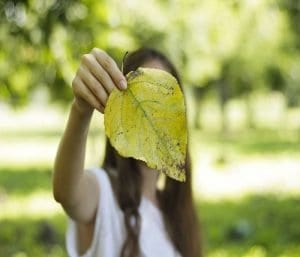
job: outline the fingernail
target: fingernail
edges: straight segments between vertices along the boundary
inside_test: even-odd
[[[122,89],[126,89],[127,88],[127,84],[125,80],[123,79],[121,79],[119,84],[121,88]]]

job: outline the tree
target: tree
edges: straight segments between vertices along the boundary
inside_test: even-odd
[[[177,0],[121,1],[87,0],[45,1],[6,1],[2,3],[0,22],[0,99],[14,106],[19,106],[27,103],[38,89],[49,92],[51,100],[65,102],[71,98],[70,84],[80,60],[80,56],[95,47],[103,48],[120,63],[124,53],[140,46],[150,46],[158,48],[170,56],[183,75],[183,81],[192,88],[198,103],[208,90],[203,88],[213,85],[220,96],[220,105],[225,106],[228,100],[233,97],[247,96],[251,91],[260,89],[285,91],[297,98],[293,92],[300,79],[294,52],[285,50],[297,45],[294,33],[289,24],[297,21],[295,10],[286,9],[284,3],[292,1],[282,0],[279,6],[275,0],[254,1],[246,0],[240,1],[232,0],[228,1],[210,0],[201,1],[191,0],[183,1]]]

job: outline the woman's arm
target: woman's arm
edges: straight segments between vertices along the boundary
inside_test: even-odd
[[[84,168],[85,151],[88,131],[92,114],[92,110],[88,113],[82,113],[75,102],[73,102],[66,128],[60,143],[55,160],[53,182],[53,191],[55,199],[60,202],[70,217],[84,223],[89,222],[95,211],[97,200],[98,200],[99,190],[93,179],[85,172],[83,172]],[[87,201],[83,200],[85,199],[90,199]]]
[[[111,57],[101,50],[93,48],[92,52],[83,56],[78,70],[72,84],[74,99],[69,116],[68,122],[59,146],[56,157],[54,166],[53,187],[54,198],[61,204],[69,216],[79,223],[89,223],[93,221],[96,211],[100,190],[95,179],[92,174],[84,171],[84,164],[86,144],[89,126],[94,108],[103,113],[108,96],[115,87],[122,89],[126,89],[126,80]]]

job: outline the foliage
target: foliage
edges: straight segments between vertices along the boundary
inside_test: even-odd
[[[134,49],[143,45],[155,47],[167,53],[180,69],[187,84],[198,87],[213,85],[214,90],[219,90],[215,82],[221,82],[230,98],[256,89],[279,90],[285,92],[291,105],[295,105],[299,102],[297,85],[300,81],[297,55],[299,48],[297,23],[298,11],[296,2],[287,0],[241,1],[232,0],[228,1],[209,0],[201,1],[192,0],[186,1],[163,1],[159,0],[143,1],[134,0],[128,1],[69,0],[63,1],[13,1],[1,1],[0,32],[0,86],[0,98],[14,106],[25,104],[32,99],[39,99],[44,92],[50,93],[51,99],[57,101],[69,101],[71,94],[69,86],[76,70],[81,55],[89,51],[95,46],[104,49],[119,62],[125,51]]]
[[[114,90],[109,97],[105,111],[104,117],[105,131],[111,143],[122,156],[135,158],[146,162],[149,167],[160,170],[170,177],[180,181],[185,181],[185,172],[184,172],[187,141],[187,126],[185,106],[183,95],[177,81],[173,76],[166,72],[158,69],[143,68],[139,68],[126,75],[128,87],[125,91]]]

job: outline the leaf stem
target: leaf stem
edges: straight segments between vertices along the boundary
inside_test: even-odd
[[[123,69],[124,65],[124,63],[129,52],[127,50],[125,54],[123,57],[121,67],[121,71],[124,75]]]

